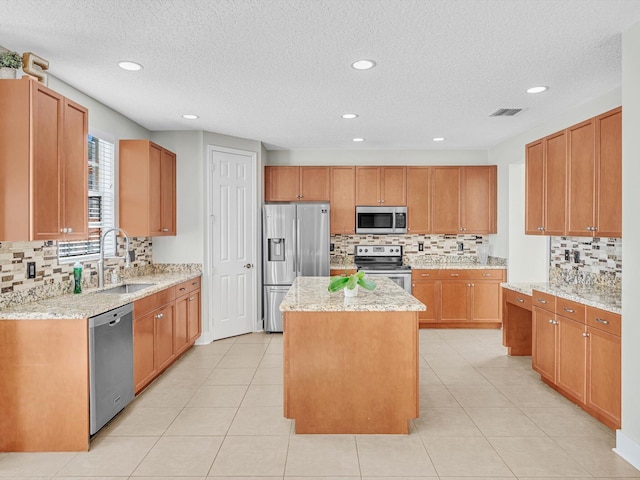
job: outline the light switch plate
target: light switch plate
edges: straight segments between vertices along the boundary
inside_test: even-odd
[[[31,279],[35,278],[36,274],[36,267],[35,262],[27,262],[27,278],[30,279]]]

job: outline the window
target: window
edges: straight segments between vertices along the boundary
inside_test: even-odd
[[[98,258],[99,252],[99,243],[102,232],[114,226],[114,143],[89,134],[88,142],[88,239],[76,241],[58,241],[58,259],[63,262],[73,260],[86,260]],[[115,235],[109,235],[105,240],[105,256],[114,256],[116,245]]]

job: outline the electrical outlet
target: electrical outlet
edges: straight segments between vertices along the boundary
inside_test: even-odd
[[[457,250],[458,252],[462,252],[464,249],[464,247],[463,242],[457,242]]]
[[[573,251],[574,263],[580,263],[580,251],[578,250]]]
[[[330,243],[330,250],[331,252],[335,251],[335,245],[334,243]]]
[[[128,253],[130,261],[131,262],[135,262],[136,257],[135,256],[135,250],[130,250]]]
[[[36,277],[36,266],[35,262],[27,262],[27,277],[28,279],[32,279]]]
[[[564,251],[564,260],[568,262],[570,261],[570,250],[566,249]]]
[[[424,243],[422,242],[418,242],[418,251],[422,252],[423,250],[424,252]]]

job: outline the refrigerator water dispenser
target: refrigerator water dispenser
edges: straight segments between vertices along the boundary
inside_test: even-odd
[[[285,261],[285,250],[284,246],[285,238],[268,238],[268,261]]]

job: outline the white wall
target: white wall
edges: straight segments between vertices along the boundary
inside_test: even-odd
[[[483,150],[354,150],[274,150],[267,153],[267,165],[483,165],[487,164],[487,152]]]
[[[638,215],[638,205],[640,205],[640,190],[637,183],[640,178],[640,97],[640,23],[623,33],[622,41],[622,75],[623,125],[623,240],[622,245],[624,266],[622,282],[622,428],[617,433],[616,451],[640,470],[640,368],[640,350],[638,346],[640,342],[640,263],[640,219]]]

